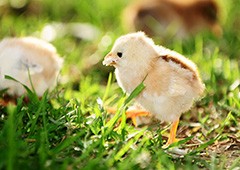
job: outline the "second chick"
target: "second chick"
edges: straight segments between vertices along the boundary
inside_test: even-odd
[[[7,92],[9,95],[18,96],[24,95],[26,92],[23,86],[19,83],[12,80],[5,79],[5,75],[10,76],[35,91],[38,96],[42,96],[44,92],[48,89],[52,89],[56,83],[57,76],[61,68],[63,61],[63,59],[59,57],[54,46],[49,43],[39,39],[31,37],[24,37],[22,38],[7,38],[3,39],[0,43],[0,90],[7,89]]]

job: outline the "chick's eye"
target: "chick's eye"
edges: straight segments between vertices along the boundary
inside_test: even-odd
[[[121,58],[122,56],[122,52],[117,52],[117,56]]]

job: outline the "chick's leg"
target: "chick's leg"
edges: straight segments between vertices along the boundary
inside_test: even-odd
[[[150,114],[149,112],[142,110],[135,109],[133,110],[128,110],[126,111],[126,115],[127,119],[131,119],[135,127],[136,125],[137,127],[137,123],[136,118],[140,116],[149,116]],[[112,108],[109,108],[106,110],[110,113],[114,114],[116,113],[116,109]]]
[[[179,118],[178,120],[174,121],[171,126],[170,133],[170,135],[166,144],[166,146],[167,146],[177,141],[176,138],[176,134],[179,122]]]
[[[126,111],[126,117],[131,119],[135,127],[137,126],[137,123],[136,118],[140,116],[149,116],[150,113],[146,111],[140,110],[128,110],[130,111]]]

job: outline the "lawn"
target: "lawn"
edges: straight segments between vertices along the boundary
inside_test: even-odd
[[[240,0],[228,1],[220,0],[221,9],[220,22],[223,28],[223,36],[218,38],[207,32],[202,33],[184,40],[167,39],[163,40],[156,38],[155,42],[177,51],[188,57],[197,64],[202,78],[206,86],[204,97],[193,106],[191,110],[182,115],[177,135],[180,139],[176,146],[162,149],[168,135],[169,124],[162,122],[155,122],[147,126],[134,127],[131,120],[126,120],[124,112],[131,104],[135,96],[127,97],[116,83],[112,68],[102,66],[103,57],[108,53],[117,37],[126,33],[120,17],[122,9],[128,4],[128,0],[75,0],[63,1],[43,0],[29,1],[30,5],[22,4],[26,1],[2,0],[0,4],[0,38],[12,36],[32,36],[49,38],[65,61],[57,87],[51,92],[46,92],[40,100],[32,91],[27,94],[31,100],[26,104],[23,97],[18,98],[16,105],[0,106],[0,169],[97,169],[223,169],[240,170],[240,18]],[[112,106],[118,108],[116,115],[109,115],[106,111],[106,106]],[[186,153],[177,155],[173,151],[175,147]],[[83,23],[77,26],[76,23]]]

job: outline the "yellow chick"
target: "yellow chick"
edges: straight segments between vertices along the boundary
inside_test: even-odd
[[[48,89],[52,89],[56,83],[57,76],[59,73],[63,60],[58,55],[54,46],[42,40],[36,38],[30,37],[23,38],[7,38],[3,39],[0,43],[0,89],[8,89],[7,94],[15,96],[20,96],[27,93],[21,84],[12,80],[5,79],[5,75],[10,76],[32,89],[32,85],[38,96],[42,96],[44,92]],[[33,82],[31,86],[31,81]]]
[[[176,132],[181,114],[189,110],[193,104],[194,100],[200,97],[203,92],[205,87],[200,78],[196,65],[191,61],[178,53],[157,45],[142,32],[132,33],[119,37],[115,42],[111,51],[104,58],[103,64],[107,66],[114,66],[116,78],[119,85],[128,95],[143,81],[145,88],[135,99],[138,104],[144,109],[147,114],[149,112],[158,119],[169,122],[173,122],[170,132],[170,136],[168,140],[167,144],[172,144],[175,140]],[[135,114],[135,111],[130,111],[130,115]],[[139,115],[143,115],[142,110]]]
[[[149,35],[162,35],[167,33],[165,32],[175,33],[177,37],[182,38],[192,34],[195,34],[200,31],[206,29],[210,29],[215,35],[219,36],[222,34],[222,30],[218,22],[218,17],[219,11],[217,3],[213,0],[157,0],[141,0],[129,5],[124,11],[123,19],[124,19],[126,27],[131,31],[143,31]]]

